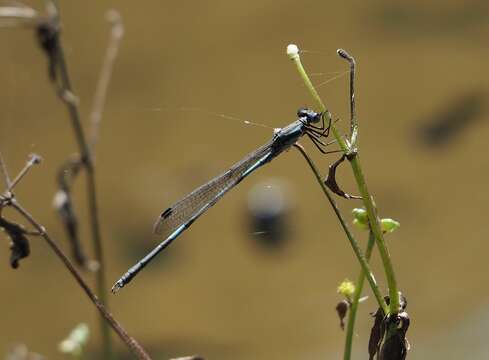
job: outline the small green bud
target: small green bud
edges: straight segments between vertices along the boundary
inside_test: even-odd
[[[343,296],[351,302],[351,299],[355,291],[355,286],[353,282],[347,279],[346,279],[342,282],[341,282],[337,289],[337,292]]]
[[[385,218],[381,220],[382,231],[386,233],[389,233],[394,231],[400,227],[400,223],[397,221],[389,218]]]
[[[365,209],[361,208],[354,208],[352,211],[353,216],[354,214],[355,221],[356,219],[358,223],[364,225],[368,225],[368,217],[367,212]]]
[[[359,229],[364,230],[368,230],[369,228],[370,227],[366,224],[361,222],[357,219],[354,219],[353,222],[353,224],[359,228]]]

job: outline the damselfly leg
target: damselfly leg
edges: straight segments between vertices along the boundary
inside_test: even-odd
[[[324,148],[336,142],[336,140],[330,141],[332,142],[325,143],[318,138],[309,133],[306,133],[307,135],[311,140],[311,141],[317,148],[322,154],[328,154],[342,152],[342,150],[335,150],[327,151],[323,149],[324,146]]]
[[[329,125],[325,126],[325,112],[324,112],[322,113],[321,114],[321,126],[316,126],[311,124],[307,124],[306,128],[312,132],[314,132],[322,136],[327,137],[329,136],[329,133],[331,126],[332,121],[331,116],[328,116],[328,124]]]

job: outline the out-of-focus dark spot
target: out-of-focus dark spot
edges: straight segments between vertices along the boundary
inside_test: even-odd
[[[283,184],[276,181],[267,181],[252,188],[248,195],[248,217],[249,231],[252,237],[261,248],[269,250],[275,250],[282,247],[287,239],[290,232],[288,220],[289,205],[287,197],[287,193]]]
[[[479,90],[475,90],[464,94],[454,99],[446,101],[435,111],[420,121],[416,133],[417,140],[424,146],[432,148],[437,147],[446,146],[456,140],[464,131],[468,131],[474,123],[481,120],[483,115],[487,108],[488,97],[486,91]]]

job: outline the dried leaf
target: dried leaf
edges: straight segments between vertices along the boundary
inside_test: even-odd
[[[346,156],[347,155],[342,155],[342,157],[331,165],[329,167],[328,175],[324,183],[331,191],[339,196],[343,197],[347,199],[361,199],[361,196],[351,195],[343,191],[339,186],[336,180],[336,171],[338,166],[345,160]]]
[[[343,331],[345,325],[344,320],[348,311],[349,307],[350,309],[350,304],[346,299],[339,302],[336,307],[336,310],[340,320],[340,326]]]
[[[11,244],[10,247],[11,251],[10,262],[11,267],[15,269],[18,268],[20,259],[27,257],[30,253],[30,248],[28,240],[25,235],[26,231],[21,225],[14,223],[8,221],[0,217],[0,227],[3,228],[11,240]]]
[[[385,316],[381,307],[372,315],[375,319],[371,332],[368,349],[369,353],[369,360],[373,360],[375,355],[378,354],[378,360],[404,360],[406,356],[409,344],[405,336],[409,326],[409,315],[404,311],[407,306],[407,298],[402,294],[400,294],[400,313],[393,316]],[[388,295],[383,298],[388,306],[390,303],[390,299]]]
[[[373,315],[374,319],[374,324],[371,330],[369,341],[368,349],[369,355],[369,360],[373,360],[375,355],[379,352],[380,347],[384,334],[384,323],[383,325],[384,315],[383,311],[380,307]]]
[[[406,338],[406,333],[410,324],[410,320],[407,312],[402,312],[396,315],[388,317],[385,322],[385,329],[387,329],[387,333],[379,355],[379,360],[405,360],[409,348],[409,344]]]

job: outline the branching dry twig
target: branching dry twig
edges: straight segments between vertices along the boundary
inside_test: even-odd
[[[64,104],[66,105],[80,153],[80,158],[87,175],[87,193],[89,209],[90,225],[95,256],[95,259],[98,263],[98,270],[96,274],[97,293],[102,303],[107,305],[105,270],[105,266],[98,211],[94,163],[90,149],[82,127],[77,101],[73,93],[63,47],[60,41],[59,11],[55,3],[50,1],[51,17],[42,25],[47,27],[51,32],[47,34],[54,36],[49,42],[51,53],[48,53],[51,62],[56,67],[52,75],[52,80],[59,82],[58,87],[59,94]],[[106,358],[111,358],[111,345],[110,334],[107,328],[105,321],[101,321],[101,325]]]
[[[47,56],[49,64],[48,69],[49,78],[55,87],[56,93],[60,98],[67,109],[79,150],[79,157],[82,169],[86,171],[87,179],[87,192],[89,211],[90,226],[95,257],[99,267],[96,276],[97,292],[101,302],[107,304],[104,260],[98,211],[94,163],[88,142],[85,136],[81,122],[77,99],[73,92],[63,48],[60,39],[60,19],[59,12],[56,2],[52,0],[46,0],[47,16],[41,16],[33,9],[26,7],[0,7],[0,20],[5,20],[13,25],[25,25],[35,26],[37,38],[41,47]],[[111,358],[111,345],[110,334],[105,321],[101,320],[101,325],[106,358]],[[104,79],[100,80],[102,98],[98,101],[96,109],[100,115],[103,106],[105,95],[105,89],[108,83],[109,75]],[[120,39],[121,27],[114,25],[114,29],[118,29],[118,35]],[[104,74],[110,74],[111,65],[109,63],[109,69],[102,72]],[[111,48],[109,56],[114,57],[116,52]],[[100,122],[100,116],[96,123]]]
[[[26,164],[13,181],[12,180],[7,188],[6,192],[11,192],[14,188],[22,179],[29,171],[32,166],[36,165],[41,163],[42,159],[41,157],[35,154],[31,154]],[[7,178],[4,179],[7,181]]]
[[[137,341],[132,337],[131,337],[106,308],[96,295],[92,292],[79,273],[71,263],[67,257],[58,246],[54,240],[52,239],[43,226],[38,223],[15,199],[11,199],[11,206],[27,220],[28,220],[35,229],[39,232],[41,236],[48,244],[72,275],[88,297],[97,308],[102,316],[105,320],[138,359],[146,360],[150,360],[151,358]]]
[[[118,335],[138,359],[146,360],[150,360],[151,358],[137,341],[127,333],[123,327],[119,324],[85,282],[82,277],[57,244],[51,237],[43,226],[25,209],[20,204],[16,199],[12,191],[15,184],[11,183],[9,187],[0,198],[0,210],[4,207],[8,206],[13,208],[35,228],[37,232],[36,234],[42,237],[48,244],[92,302],[96,306],[103,318]],[[0,226],[10,230],[9,235],[12,231],[23,237],[22,244],[26,241],[25,235],[34,233],[27,231],[20,225],[1,219]],[[28,166],[24,167],[16,178],[18,183],[24,176],[29,168],[38,163],[40,158],[36,155],[32,155],[27,163]],[[3,170],[3,177],[8,184],[8,173],[0,153],[0,166]],[[20,258],[15,258],[12,266],[17,268],[17,262]]]

